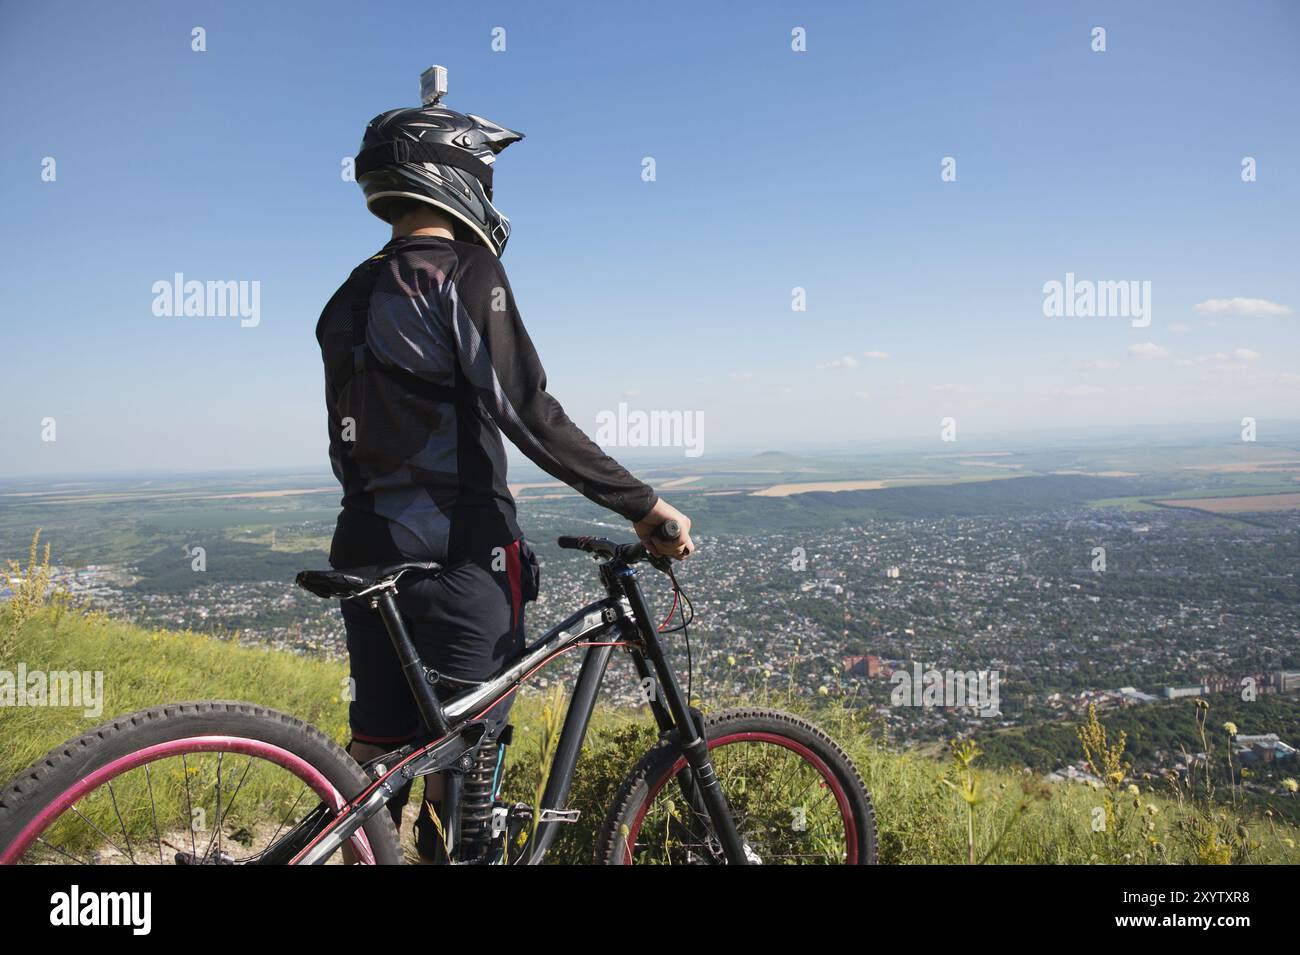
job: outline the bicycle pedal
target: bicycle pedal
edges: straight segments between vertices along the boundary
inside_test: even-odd
[[[538,818],[538,823],[574,823],[578,822],[580,814],[580,810],[574,809],[560,810],[550,809],[543,809]]]

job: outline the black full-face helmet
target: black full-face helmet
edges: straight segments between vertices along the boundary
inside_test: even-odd
[[[364,192],[369,210],[387,223],[392,221],[390,208],[395,200],[424,202],[449,214],[466,227],[466,234],[501,256],[510,235],[510,222],[492,203],[492,174],[495,155],[524,136],[473,114],[462,114],[435,102],[419,108],[392,109],[374,118],[367,126],[355,164],[355,175]]]

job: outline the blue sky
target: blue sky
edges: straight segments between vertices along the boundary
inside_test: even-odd
[[[376,112],[418,102],[418,73],[434,61],[450,68],[449,104],[527,133],[497,161],[496,198],[515,226],[504,263],[557,395],[582,427],[615,405],[702,413],[706,453],[819,446],[856,450],[938,434],[939,417],[953,415],[965,437],[1007,430],[1207,422],[1300,418],[1300,287],[1296,235],[1300,209],[1300,7],[1292,3],[714,3],[604,4],[76,3],[0,5],[1,223],[0,476],[126,469],[325,466],[323,386],[313,331],[321,306],[353,266],[388,239],[339,168]],[[151,285],[179,271],[188,278],[261,282],[261,323],[244,329],[235,318],[156,318]],[[1120,318],[1045,318],[1042,286],[1073,271],[1080,279],[1151,281],[1151,327]],[[807,52],[791,51],[791,28],[807,29]],[[793,287],[807,289],[808,311],[791,311]],[[207,52],[190,51],[193,27],[206,29]],[[1257,182],[1241,182],[1244,156],[1256,158]],[[642,157],[655,157],[657,181],[641,181]],[[942,158],[956,159],[956,182],[940,181]],[[1095,26],[1106,28],[1106,53],[1089,48]],[[41,181],[43,158],[57,160],[57,181]],[[493,27],[505,28],[506,52],[491,50]],[[57,441],[40,440],[45,417],[56,419]]]

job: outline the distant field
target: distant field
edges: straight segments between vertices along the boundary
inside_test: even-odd
[[[959,485],[986,484],[1008,480],[1022,480],[1027,476],[1018,473],[1001,472],[997,473],[982,473],[977,476],[965,475],[939,476],[916,476],[879,480],[853,480],[783,483],[748,492],[749,497],[788,497],[817,492],[835,492],[897,490],[909,488],[935,487],[939,488]]]
[[[1224,464],[1205,464],[1188,466],[1186,470],[1210,471],[1226,473],[1252,473],[1274,471],[1291,471],[1300,470],[1300,460],[1289,458],[1254,462],[1239,462]]]
[[[1152,503],[1166,506],[1201,510],[1213,513],[1243,513],[1248,512],[1290,510],[1300,508],[1300,493],[1286,493],[1282,494],[1262,494],[1219,497],[1186,498],[1157,500]]]
[[[1106,471],[1088,471],[1073,469],[1066,469],[1064,470],[1055,470],[1050,473],[1057,475],[1067,475],[1101,477],[1128,478],[1141,476],[1136,472],[1116,470]]]
[[[327,493],[337,493],[340,489],[332,485],[323,487],[282,489],[257,491],[245,491],[230,493],[203,495],[196,498],[202,500],[213,500],[243,498],[273,498],[308,494]]]
[[[925,456],[929,459],[938,460],[964,458],[989,457],[1006,457],[1012,454],[1008,451],[983,451],[981,452],[964,452],[930,455]]]
[[[1087,502],[1087,506],[1102,509],[1117,509],[1127,511],[1149,511],[1158,509],[1155,505],[1139,497],[1118,497],[1116,498],[1105,498]]]
[[[1153,495],[1152,497],[1181,501],[1196,498],[1223,498],[1272,495],[1295,493],[1290,483],[1280,483],[1275,480],[1260,482],[1254,478],[1248,479],[1237,476],[1233,476],[1226,485],[1212,487],[1198,486],[1168,494]]]
[[[214,508],[186,510],[169,510],[144,513],[140,515],[141,522],[166,530],[208,530],[269,525],[293,525],[316,521],[333,521],[338,515],[338,507],[323,508],[307,508],[292,510],[269,510]]]
[[[847,481],[805,482],[774,485],[763,489],[751,492],[753,496],[764,497],[781,497],[810,492],[831,492],[857,490],[872,490],[886,487],[886,482],[879,480],[853,480]]]
[[[120,491],[40,491],[0,492],[0,503],[24,504],[42,506],[52,505],[132,503],[161,503],[237,499],[266,499],[338,493],[338,487],[332,486],[244,489],[216,493],[163,487],[153,488],[136,488]]]

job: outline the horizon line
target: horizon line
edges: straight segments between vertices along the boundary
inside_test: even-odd
[[[224,475],[318,474],[333,477],[328,463],[207,468],[206,469],[152,468],[137,470],[122,468],[77,471],[0,474],[0,484],[39,481],[84,481],[98,479],[205,477]],[[1113,435],[1118,438],[1137,432],[1158,430],[1179,433],[1169,440],[1186,440],[1191,432],[1202,432],[1202,443],[1213,440],[1213,432],[1230,430],[1221,422],[1195,422],[1185,424],[1077,425],[977,433],[959,442],[967,445],[1009,440],[1048,433],[1060,434],[1060,443],[1040,445],[1041,450],[1069,446],[1065,439],[1071,434]],[[931,443],[918,438],[885,438],[878,441],[879,448],[802,442],[798,439],[766,444],[738,444],[711,455],[718,460],[739,457],[754,457],[766,454],[787,454],[794,457],[861,455],[903,453],[919,450]],[[703,458],[663,457],[661,448],[613,448],[620,460],[635,460],[641,467],[661,469],[701,466]],[[1274,447],[1300,440],[1300,418],[1287,418],[1274,423],[1297,428],[1296,434],[1251,442],[1261,446]],[[540,470],[534,463],[525,460],[522,465]]]

